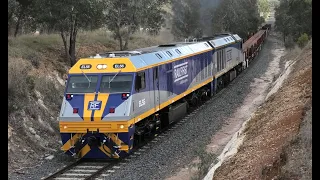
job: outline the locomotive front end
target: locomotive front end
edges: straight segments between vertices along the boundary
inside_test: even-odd
[[[80,59],[69,71],[67,82],[59,118],[59,123],[62,142],[62,149],[66,154],[80,158],[104,159],[113,158],[119,158],[127,155],[132,150],[133,144],[133,137],[135,129],[134,121],[131,117],[132,91],[134,79],[134,67],[127,58],[101,58],[97,59]]]

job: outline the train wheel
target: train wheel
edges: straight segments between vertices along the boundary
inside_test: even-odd
[[[224,86],[223,76],[222,76],[218,78],[217,81],[217,89],[216,93],[218,93],[222,88],[223,90]]]
[[[189,101],[191,106],[196,107],[199,103],[199,99],[200,101],[199,96],[197,93],[198,92],[193,92],[191,96],[190,101]]]
[[[204,87],[201,91],[201,100],[204,101],[208,100],[210,97],[210,92],[208,88]]]

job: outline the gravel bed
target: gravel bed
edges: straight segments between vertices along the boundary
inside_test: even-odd
[[[8,180],[28,180],[32,179],[33,180],[39,180],[44,177],[48,177],[49,173],[53,173],[60,169],[65,165],[67,165],[75,161],[73,158],[66,155],[61,152],[53,154],[54,158],[50,160],[44,159],[37,165],[35,167],[20,169],[19,173],[15,173],[9,174]]]
[[[175,173],[178,169],[191,162],[205,147],[210,142],[211,138],[223,125],[225,120],[230,117],[241,104],[246,96],[251,90],[250,84],[254,79],[259,77],[265,73],[272,58],[271,49],[275,47],[273,43],[279,42],[274,37],[270,36],[266,41],[262,50],[259,55],[250,65],[250,67],[243,72],[220,93],[202,107],[192,116],[181,125],[171,131],[167,131],[163,138],[158,138],[157,142],[148,144],[151,148],[143,152],[139,156],[131,158],[127,163],[121,165],[120,169],[115,169],[115,172],[103,179],[121,180],[130,179],[164,179]],[[28,179],[40,179],[45,176],[56,171],[72,161],[69,157],[56,153],[54,159],[50,160],[46,160],[39,166],[32,168],[22,170],[23,174],[14,173],[9,175],[10,180],[17,179],[21,180]],[[281,63],[280,69],[284,70],[284,63]]]

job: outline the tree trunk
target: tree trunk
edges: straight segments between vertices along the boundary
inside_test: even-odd
[[[123,47],[123,50],[127,50],[128,49],[129,35],[130,37],[129,31],[125,38],[125,43]]]
[[[63,41],[65,51],[66,59],[67,62],[71,60],[70,59],[67,43],[67,39],[66,41],[67,38],[63,31],[61,29],[60,33]]]
[[[73,66],[76,62],[75,49],[76,45],[75,47],[76,41],[76,32],[74,31],[72,32],[71,32],[70,36],[69,45],[69,49],[70,61],[70,65]]]
[[[9,32],[11,32],[11,28],[12,22],[13,12],[11,12],[8,16],[8,35],[9,37],[11,33]]]
[[[133,32],[132,28],[131,30],[131,25],[129,28],[128,26],[128,30],[126,35],[125,36],[125,43],[123,49],[123,50],[127,50],[128,49],[128,45],[130,36]]]
[[[127,50],[128,48],[128,40],[126,40],[124,45],[123,50]]]
[[[74,21],[70,30],[69,47],[70,63],[71,67],[72,66],[76,63],[76,57],[75,55],[76,51],[75,47],[76,49],[76,44],[77,28],[77,23],[78,22]]]
[[[70,58],[70,65],[72,66],[76,63],[75,50],[75,45],[76,41],[75,38],[71,38],[73,36],[70,36],[69,52]]]
[[[16,37],[18,33],[20,26],[21,20],[23,16],[23,12],[24,12],[22,8],[21,7],[20,13],[18,17],[18,19],[15,29],[14,37]]]
[[[120,31],[120,27],[118,24],[116,31],[116,37],[119,41],[120,51],[124,50],[123,49],[123,41]]]
[[[119,43],[120,47],[120,51],[124,50],[123,49],[123,41],[121,35],[118,35]]]
[[[11,23],[8,22],[8,38],[10,36],[11,32]]]
[[[120,51],[124,50],[123,49],[123,41],[121,33],[121,18],[120,18],[122,15],[122,4],[123,6],[122,1],[119,7],[118,5],[118,13],[117,22],[115,23],[116,27],[116,37],[119,39]]]

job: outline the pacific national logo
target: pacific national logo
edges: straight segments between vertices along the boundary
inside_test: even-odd
[[[101,106],[101,101],[89,101],[88,108],[88,110],[100,110]]]
[[[174,82],[175,82],[179,81],[188,77],[188,62],[185,62],[174,66]]]

